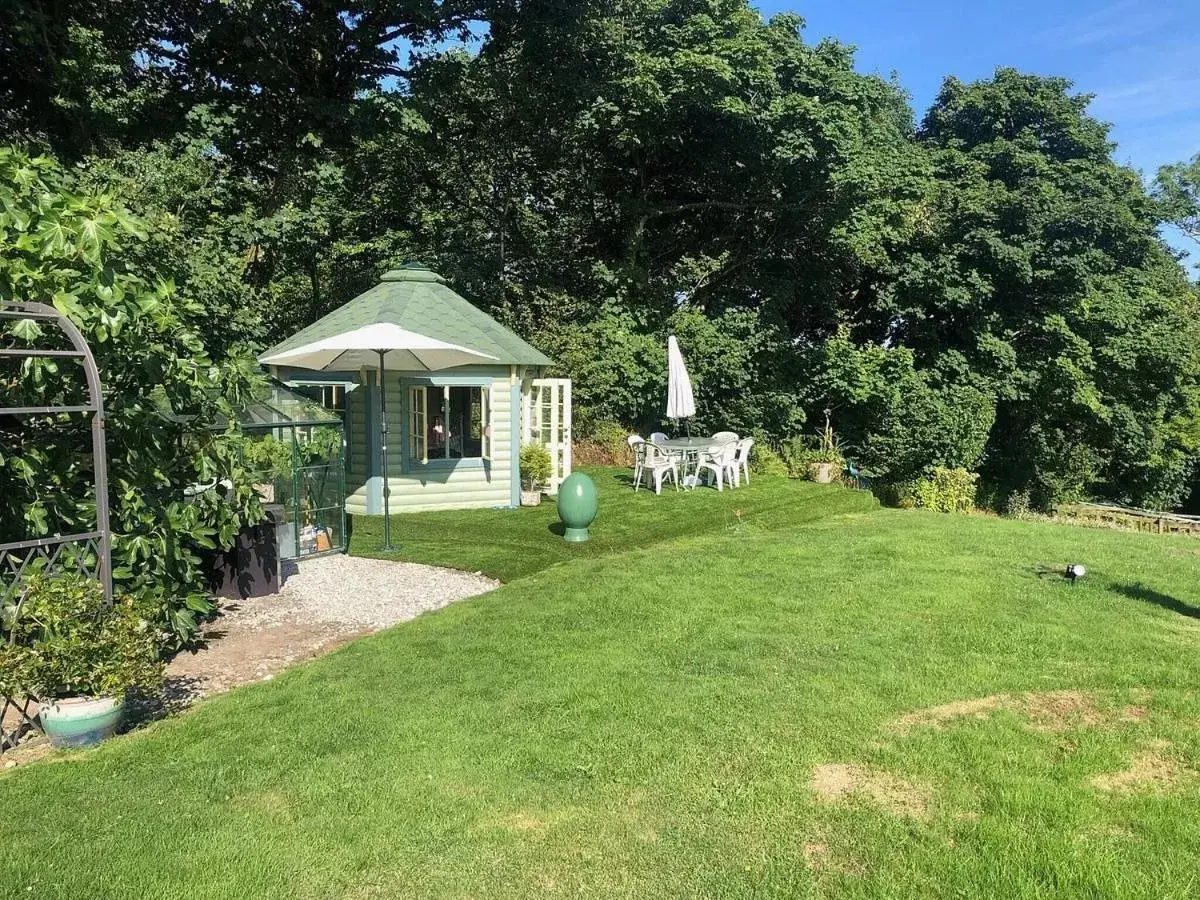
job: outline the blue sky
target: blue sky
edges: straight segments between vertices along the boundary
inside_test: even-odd
[[[800,13],[807,22],[806,39],[813,41],[829,35],[857,47],[857,67],[886,76],[896,71],[920,118],[934,98],[945,75],[953,74],[967,81],[987,77],[997,66],[1008,65],[1027,72],[1068,77],[1080,91],[1096,95],[1090,112],[1113,125],[1111,135],[1118,144],[1116,159],[1141,171],[1149,180],[1161,164],[1184,160],[1200,152],[1200,0],[1102,0],[1092,3],[1075,0],[1020,0],[989,3],[926,0],[920,3],[877,0],[761,0],[756,4],[765,17],[785,10]],[[1173,245],[1186,249],[1189,243],[1182,236],[1166,235]]]

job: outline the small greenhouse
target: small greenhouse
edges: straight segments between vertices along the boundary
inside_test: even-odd
[[[345,486],[345,433],[341,417],[316,399],[275,382],[266,395],[248,404],[239,414],[239,422],[248,439],[246,453],[271,473],[271,480],[258,486],[267,510],[274,523],[278,558],[286,560],[345,550],[346,542]]]

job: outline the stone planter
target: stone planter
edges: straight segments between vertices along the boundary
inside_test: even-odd
[[[831,484],[834,480],[839,468],[837,464],[829,462],[815,462],[809,464],[810,479],[817,483],[824,484]]]
[[[542,494],[540,490],[530,490],[522,489],[520,492],[520,505],[523,507],[532,507],[540,505]]]
[[[115,732],[121,721],[124,709],[124,700],[110,697],[106,698],[72,697],[47,702],[40,705],[39,714],[42,727],[50,741],[55,747],[85,747],[92,746],[109,737]]]

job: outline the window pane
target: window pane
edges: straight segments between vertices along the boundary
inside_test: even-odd
[[[450,458],[481,458],[483,448],[483,424],[481,386],[453,386],[447,388],[448,402],[446,423],[448,431],[447,445]]]
[[[436,387],[424,388],[428,403],[428,455],[430,459],[443,459],[449,457],[449,439],[447,421],[447,409],[446,392],[444,388]]]
[[[422,387],[409,389],[410,416],[409,423],[409,456],[412,461],[422,462],[426,461],[427,445],[427,389]]]
[[[481,423],[481,456],[486,459],[490,459],[492,454],[490,399],[490,389],[485,387],[480,390],[481,408],[480,413]]]

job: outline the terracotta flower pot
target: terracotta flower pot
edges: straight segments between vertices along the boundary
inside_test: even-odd
[[[83,747],[92,746],[111,736],[120,724],[124,708],[124,699],[109,697],[96,698],[86,697],[72,697],[47,702],[40,705],[39,714],[42,727],[53,745],[57,747]]]

